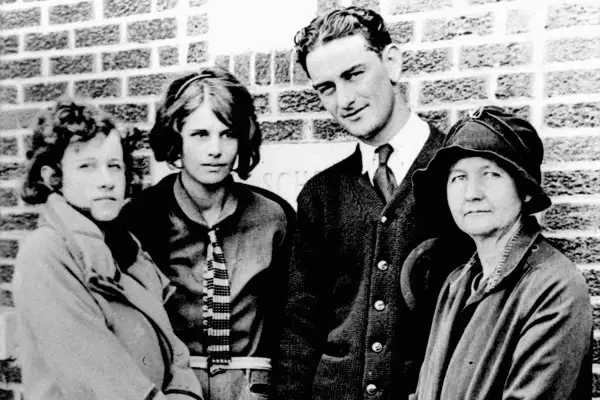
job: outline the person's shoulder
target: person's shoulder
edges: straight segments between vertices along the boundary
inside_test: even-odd
[[[239,182],[237,184],[239,188],[247,194],[253,207],[264,217],[272,219],[277,219],[291,223],[295,217],[295,211],[291,205],[283,198],[272,191],[256,186]]]
[[[337,186],[335,184],[341,181],[342,177],[354,173],[356,169],[361,167],[360,162],[360,155],[356,149],[355,151],[343,159],[337,162],[325,169],[317,173],[308,180],[301,191],[301,194],[306,194],[312,192],[320,192],[329,190]]]
[[[173,187],[177,174],[173,173],[164,177],[154,185],[147,188],[137,195],[129,200],[120,213],[120,218],[128,222],[137,224],[143,221],[147,221],[149,216],[158,213],[167,209],[166,205],[173,196]]]

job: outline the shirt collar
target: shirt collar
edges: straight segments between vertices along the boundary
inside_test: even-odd
[[[426,139],[429,133],[429,129],[426,122],[419,118],[417,114],[411,111],[408,120],[401,130],[394,135],[388,143],[390,144],[396,153],[403,148],[411,146],[417,143],[423,143]],[[378,165],[378,158],[375,152],[378,146],[369,145],[359,140],[358,144],[361,153],[362,167],[362,174],[369,173],[371,179],[374,172]],[[394,153],[390,156],[393,157]]]

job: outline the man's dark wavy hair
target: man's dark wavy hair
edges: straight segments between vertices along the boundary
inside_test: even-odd
[[[311,21],[309,25],[297,32],[294,39],[297,60],[307,74],[306,59],[308,55],[314,48],[340,38],[361,34],[366,39],[369,49],[381,55],[384,48],[392,42],[391,37],[382,17],[374,11],[364,8],[352,6],[346,8],[334,10],[325,15],[317,17]]]
[[[135,128],[127,129],[119,128],[108,114],[93,106],[79,99],[66,98],[60,100],[52,107],[44,111],[38,118],[33,129],[33,135],[30,147],[26,154],[29,163],[24,182],[21,189],[21,197],[27,204],[41,204],[46,202],[47,198],[52,192],[59,191],[62,185],[62,179],[61,162],[66,148],[71,144],[77,142],[86,142],[100,135],[108,136],[112,132],[117,132],[121,138],[125,167],[127,190],[127,195],[132,195],[132,189],[140,189],[141,176],[134,171],[134,159],[132,153],[141,138],[141,132]],[[56,173],[50,187],[45,184],[41,174],[42,166],[50,166]]]
[[[181,159],[182,151],[182,142],[181,131],[187,118],[206,101],[210,102],[211,109],[217,118],[234,132],[238,140],[237,166],[235,171],[241,179],[247,179],[260,160],[259,148],[262,140],[262,135],[257,119],[252,97],[245,86],[232,74],[223,69],[214,67],[205,67],[194,73],[188,74],[173,81],[168,87],[164,98],[160,104],[157,111],[154,125],[150,132],[149,139],[156,161],[165,161],[170,165],[179,168],[177,164]]]

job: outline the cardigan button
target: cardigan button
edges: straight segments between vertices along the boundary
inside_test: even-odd
[[[381,223],[384,224],[387,222],[388,218],[386,216],[382,216],[381,219]]]
[[[385,260],[378,261],[377,268],[382,271],[386,271],[387,270],[389,265],[388,264]]]
[[[372,344],[372,350],[377,353],[381,352],[383,348],[383,346],[380,342],[376,342]]]
[[[379,300],[374,303],[374,308],[378,311],[383,311],[385,309],[385,305],[384,301],[380,300]]]
[[[376,385],[372,384],[368,384],[366,388],[366,392],[370,395],[372,395],[376,393],[377,389]]]

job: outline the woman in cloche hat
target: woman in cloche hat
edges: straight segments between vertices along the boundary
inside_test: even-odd
[[[416,201],[444,219],[452,219],[458,228],[474,242],[476,250],[470,260],[449,275],[439,295],[424,361],[421,368],[417,390],[410,398],[421,400],[559,399],[590,398],[591,384],[590,344],[592,332],[592,317],[588,288],[582,274],[573,263],[545,239],[534,215],[552,204],[540,185],[543,145],[535,129],[526,121],[493,106],[486,106],[452,127],[443,146],[425,169],[415,172],[414,179]]]

